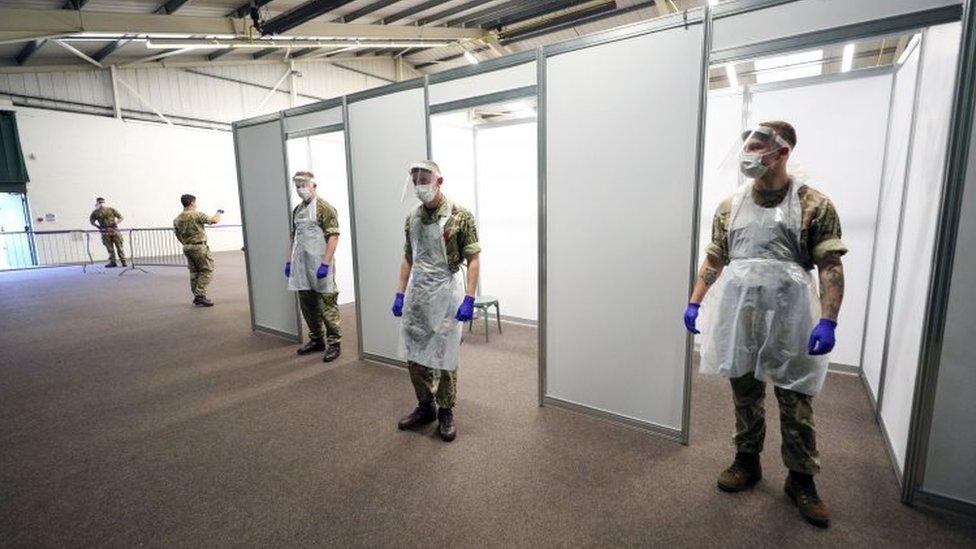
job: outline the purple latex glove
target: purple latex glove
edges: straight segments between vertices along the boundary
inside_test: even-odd
[[[687,330],[694,334],[700,334],[700,331],[696,327],[696,323],[700,308],[700,304],[696,303],[689,303],[684,314],[684,323]]]
[[[289,261],[290,262],[286,262],[284,272],[286,278],[290,278],[291,268],[292,263]]]
[[[808,344],[808,351],[810,355],[823,355],[829,353],[835,345],[835,329],[838,323],[823,317],[812,331]]]
[[[397,293],[392,307],[392,312],[395,317],[401,317],[404,304],[404,293]]]
[[[459,308],[455,317],[455,319],[461,322],[466,322],[472,320],[473,316],[474,301],[474,297],[466,295]]]
[[[329,265],[322,263],[319,267],[316,273],[316,279],[320,279],[324,278],[328,276],[329,269]]]

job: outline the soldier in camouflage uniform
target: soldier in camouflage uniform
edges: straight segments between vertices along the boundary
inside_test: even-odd
[[[299,171],[292,179],[302,200],[293,210],[291,224],[291,238],[284,275],[289,279],[289,290],[298,291],[300,307],[309,331],[310,341],[296,352],[301,355],[324,351],[323,362],[331,362],[340,356],[341,332],[341,319],[338,303],[338,289],[335,283],[335,272],[334,257],[340,235],[337,211],[333,206],[317,196],[314,176],[311,172]]]
[[[223,210],[217,210],[216,214],[211,216],[196,210],[196,197],[189,194],[183,194],[180,199],[184,209],[173,221],[174,231],[177,239],[183,246],[183,250],[188,262],[188,269],[190,273],[190,283],[191,291],[194,295],[193,304],[197,306],[209,307],[213,306],[213,302],[207,298],[206,291],[208,286],[212,280],[214,261],[207,243],[206,225],[219,223]]]
[[[104,266],[110,269],[117,266],[117,256],[123,266],[127,266],[124,248],[124,242],[122,234],[118,229],[118,223],[124,218],[116,209],[107,206],[104,198],[98,197],[96,201],[96,209],[90,213],[90,223],[101,231],[101,239],[108,252],[110,262]]]
[[[794,182],[786,170],[787,160],[796,143],[795,129],[784,121],[765,122],[745,138],[739,169],[755,182],[719,205],[713,219],[712,237],[685,315],[686,328],[695,334],[699,308],[739,307],[730,311],[705,311],[714,316],[705,321],[702,349],[703,372],[707,362],[717,358],[730,380],[735,411],[734,463],[718,477],[718,487],[725,492],[740,492],[763,478],[759,460],[766,430],[764,401],[766,382],[772,380],[779,405],[782,439],[781,456],[789,471],[785,489],[807,521],[824,528],[830,524],[827,510],[816,490],[813,478],[820,470],[812,403],[826,375],[826,354],[835,346],[834,330],[843,296],[844,278],[841,257],[848,251],[841,238],[840,220],[834,205],[824,194],[811,187]],[[772,310],[763,309],[763,294],[774,287],[778,302],[798,294],[783,288],[804,277],[816,266],[820,280],[820,322],[812,329],[806,349],[793,349],[789,329],[765,324],[789,324],[791,316],[781,314],[781,310],[796,310],[797,326],[802,325],[806,308],[818,309],[812,277],[797,284],[810,284],[811,303],[783,302]],[[729,275],[736,284],[748,272],[757,285],[739,294],[737,288],[730,291],[727,276],[705,304],[701,301],[725,268],[739,262]],[[726,328],[733,339],[718,338],[713,349],[706,349],[721,321],[733,324]],[[752,225],[734,220],[738,210],[760,211]],[[761,333],[768,329],[770,339],[755,341],[750,334]],[[766,272],[793,273],[783,282]],[[796,222],[780,213],[799,210]],[[785,261],[776,255],[789,248],[791,260]],[[731,299],[721,300],[724,291]],[[783,206],[792,199],[795,206]],[[753,255],[741,251],[752,249]]]
[[[404,257],[401,264],[399,286],[393,306],[393,315],[403,318],[403,334],[409,373],[419,404],[413,412],[399,421],[398,427],[402,430],[429,423],[437,417],[439,434],[444,441],[451,441],[457,436],[453,412],[457,396],[457,349],[460,343],[460,323],[471,320],[480,267],[480,247],[474,217],[468,210],[448,200],[441,192],[443,182],[438,165],[431,161],[416,163],[409,172],[416,193],[422,204],[406,219]],[[465,259],[467,263],[467,280],[462,282],[459,270]]]

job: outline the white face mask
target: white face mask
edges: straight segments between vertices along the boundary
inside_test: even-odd
[[[295,189],[297,193],[303,201],[308,201],[313,195],[313,190],[307,187],[300,187]]]
[[[415,192],[418,199],[425,204],[428,204],[433,201],[437,194],[437,190],[434,184],[426,184],[422,185],[415,185]]]
[[[777,151],[770,151],[765,153],[741,153],[739,165],[741,173],[746,177],[753,179],[760,178],[768,172],[769,167],[762,163],[763,157]]]

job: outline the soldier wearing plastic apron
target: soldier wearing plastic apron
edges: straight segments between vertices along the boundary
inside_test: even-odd
[[[447,199],[442,193],[443,178],[437,165],[431,161],[422,161],[411,166],[408,177],[421,203],[407,218],[405,252],[400,268],[398,292],[393,303],[393,315],[402,317],[401,340],[401,353],[407,359],[410,376],[419,404],[413,412],[399,421],[398,427],[402,430],[430,423],[437,417],[439,437],[448,442],[457,437],[453,411],[457,397],[457,373],[462,324],[472,319],[480,266],[480,251],[475,220],[470,212]],[[460,268],[463,260],[467,260],[467,280],[463,279]]]
[[[787,162],[797,143],[795,128],[783,121],[766,122],[743,134],[736,153],[740,171],[749,181],[718,206],[713,222],[713,236],[684,316],[687,329],[697,334],[696,321],[701,311],[701,372],[718,373],[730,378],[735,412],[735,461],[718,477],[718,489],[736,493],[762,480],[760,459],[765,433],[764,386],[771,381],[779,404],[783,462],[789,470],[784,490],[808,522],[821,527],[829,526],[829,514],[816,489],[813,476],[820,471],[812,404],[826,377],[829,353],[835,345],[835,329],[844,291],[844,273],[841,258],[847,250],[841,239],[840,220],[832,203],[824,194],[802,183],[787,171]],[[812,272],[815,266],[819,274],[820,296]]]

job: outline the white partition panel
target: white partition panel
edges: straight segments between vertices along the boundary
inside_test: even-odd
[[[363,354],[374,358],[398,361],[398,320],[392,316],[390,309],[396,288],[399,265],[403,255],[405,216],[418,203],[409,194],[406,201],[401,201],[401,193],[410,163],[426,158],[426,120],[423,88],[414,88],[406,90],[352,102],[348,106],[347,132],[349,132],[357,264],[359,278],[360,322]]]
[[[733,193],[739,184],[738,168],[733,165],[731,169],[719,169],[723,162],[730,152],[740,134],[744,129],[743,112],[743,94],[725,91],[709,93],[706,115],[705,139],[701,201],[698,256],[699,260],[704,258],[705,249],[711,240],[714,213],[722,200]]]
[[[687,301],[694,226],[699,104],[701,84],[703,25],[694,24],[551,56],[547,59],[544,104],[545,109],[546,225],[545,399],[636,425],[679,439],[682,432],[685,409],[687,335],[679,318]]]
[[[797,131],[797,145],[791,157],[792,170],[807,179],[807,184],[825,193],[833,202],[841,219],[843,239],[849,250],[844,259],[845,281],[845,297],[838,321],[837,345],[830,356],[831,362],[854,367],[859,367],[877,210],[892,74],[886,73],[837,81],[809,81],[808,85],[753,92],[750,103],[750,126],[768,120],[787,120]]]
[[[712,42],[713,51],[756,44],[765,41],[791,37],[824,30],[891,17],[911,14],[931,9],[962,4],[960,0],[798,0],[765,8],[716,19],[714,23]]]
[[[919,358],[921,338],[925,313],[947,140],[961,26],[957,23],[927,29],[923,37],[920,67],[920,85],[908,175],[894,290],[895,298],[893,304],[881,409],[881,419],[890,441],[898,468],[903,470]]]
[[[524,87],[535,85],[537,69],[535,61],[527,63],[476,75],[437,83],[432,83],[429,87],[429,99],[431,106],[454,101]]]
[[[332,108],[293,116],[286,116],[285,121],[285,128],[286,132],[294,132],[337,125],[342,123],[342,110],[340,106]]]
[[[246,247],[246,258],[253,329],[274,334],[291,339],[299,340],[299,315],[295,293],[287,290],[287,282],[282,273],[282,261],[290,233],[288,187],[281,121],[277,119],[256,125],[235,128],[235,143],[242,210],[241,215]]]
[[[903,63],[896,69],[891,106],[884,171],[879,208],[869,300],[862,353],[862,369],[870,391],[876,402],[880,393],[881,375],[886,332],[891,295],[898,233],[897,228],[902,207],[912,116],[915,106],[914,102],[920,49],[916,46]]]

